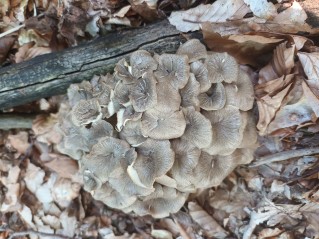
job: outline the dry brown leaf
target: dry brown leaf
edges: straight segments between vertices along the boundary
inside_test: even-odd
[[[202,26],[204,41],[209,49],[213,51],[222,52],[226,52],[235,57],[239,64],[248,64],[252,66],[259,67],[266,65],[270,61],[272,57],[273,51],[276,47],[276,46],[285,41],[291,42],[292,38],[291,37],[279,34],[265,33],[253,33],[242,35],[237,36],[233,35],[228,37],[222,37],[217,33],[213,31],[211,24],[205,22]]]
[[[278,110],[282,105],[282,103],[292,86],[292,83],[280,92],[273,96],[267,95],[264,96],[258,100],[257,101],[258,108],[259,112],[259,120],[257,124],[257,128],[259,132],[260,135],[264,135],[268,133],[269,133],[267,128],[270,123],[274,118]]]
[[[205,5],[202,4],[194,8],[184,11],[173,12],[169,18],[170,23],[175,26],[179,31],[185,32],[199,30],[201,23],[208,22],[225,22],[232,19],[240,19],[244,17],[249,11],[249,9],[242,0],[225,1],[221,0],[216,0],[213,4]]]
[[[30,144],[28,141],[28,133],[24,131],[20,131],[18,134],[14,135],[9,135],[8,138],[11,145],[21,154],[25,154],[27,150],[30,146]]]
[[[71,159],[71,158],[61,155],[51,153],[53,154],[49,154],[50,158],[54,159],[49,162],[45,163],[45,167],[46,166],[57,173],[59,176],[60,177],[72,179],[78,172],[78,165],[76,161]]]
[[[173,239],[172,233],[166,230],[160,229],[153,229],[152,227],[151,234],[154,238],[161,239]]]
[[[271,229],[273,228],[266,228],[262,230],[261,230],[258,235],[258,239],[262,239],[267,238],[275,237],[282,233],[284,231],[281,229],[277,228]]]
[[[189,202],[188,205],[189,213],[194,221],[200,225],[205,231],[205,234],[209,237],[220,238],[224,238],[226,237],[228,233],[221,227],[215,219],[211,216],[201,207],[195,202]]]
[[[308,98],[302,97],[299,101],[293,104],[288,104],[281,107],[277,112],[275,117],[271,123],[269,125],[267,131],[269,133],[273,132],[279,129],[295,126],[297,126],[303,123],[311,121],[312,119],[313,112],[309,104]]]
[[[284,25],[287,24],[303,25],[308,17],[306,13],[297,1],[293,1],[293,2],[292,6],[283,11],[276,16],[273,20],[273,22],[276,22]]]
[[[37,116],[33,122],[32,129],[37,137],[37,140],[40,142],[47,143],[45,144],[51,145],[52,143],[55,144],[59,143],[61,140],[61,136],[54,127],[58,121],[57,116],[56,114],[50,114],[49,116],[43,115],[37,115]]]
[[[316,83],[318,87],[319,83],[319,52],[308,53],[304,52],[300,52],[297,54],[302,65],[305,73],[307,76],[308,80],[314,80]]]
[[[272,60],[264,67],[260,70],[259,75],[259,83],[263,83],[291,73],[292,68],[294,67],[295,45],[294,45],[287,47],[287,42],[284,42],[279,45],[278,45],[274,51],[274,54]]]
[[[6,60],[8,53],[13,45],[16,39],[16,37],[14,36],[8,36],[0,38],[0,64],[1,64]]]
[[[307,99],[307,104],[311,107],[313,111],[316,115],[318,118],[319,116],[319,100],[318,96],[315,95],[314,92],[318,92],[319,89],[317,85],[313,85],[311,88],[307,85],[307,81],[303,81],[302,84],[303,91],[306,99]]]

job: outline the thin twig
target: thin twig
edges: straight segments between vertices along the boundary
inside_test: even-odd
[[[270,163],[274,162],[283,161],[288,159],[300,157],[310,155],[319,153],[319,147],[316,147],[312,148],[308,148],[296,150],[290,150],[281,152],[266,156],[255,159],[257,161],[248,166],[250,167],[254,167]]]
[[[0,34],[0,38],[1,38],[10,34],[19,30],[24,27],[25,27],[25,24],[23,24],[18,26],[17,26],[6,31]]]
[[[20,128],[28,129],[32,128],[32,123],[36,116],[35,114],[0,114],[0,130],[7,130],[11,129]]]
[[[54,234],[42,232],[38,232],[33,230],[26,230],[28,231],[15,232],[11,235],[10,235],[9,239],[13,239],[13,238],[25,236],[30,235],[35,235],[41,237],[49,237],[53,239],[72,239],[72,237],[70,237],[58,234]]]

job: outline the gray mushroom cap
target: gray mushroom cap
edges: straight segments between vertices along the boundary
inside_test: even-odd
[[[189,62],[193,62],[201,59],[205,59],[207,57],[207,53],[206,48],[198,39],[193,39],[189,40],[180,46],[177,51],[176,54],[181,55],[187,55],[189,59]]]
[[[197,81],[199,82],[200,86],[200,93],[206,92],[211,86],[212,83],[211,82],[208,77],[208,71],[206,65],[199,61],[195,61],[190,64],[190,72],[194,74]]]
[[[200,102],[200,107],[203,109],[208,111],[213,110],[218,110],[222,109],[225,105],[226,103],[226,94],[225,89],[222,83],[215,83],[217,84],[212,84],[210,89],[205,93],[201,93],[198,97]]]
[[[94,192],[93,196],[96,200],[100,200],[101,201],[108,206],[112,208],[123,209],[130,206],[137,200],[137,196],[131,196],[129,197],[125,195],[120,194],[117,190],[110,186],[109,183],[104,183],[99,189]]]
[[[156,198],[153,198],[142,200],[143,199],[137,200],[134,204],[122,210],[128,213],[132,211],[141,216],[146,215],[150,215],[155,218],[161,218],[166,217],[170,215],[170,213],[175,213],[180,210],[187,198],[189,194],[177,191],[176,189],[163,186],[156,186],[156,190],[162,190],[159,195],[163,195]]]
[[[73,107],[81,100],[87,100],[93,98],[92,90],[92,86],[88,81],[84,81],[80,84],[71,84],[68,89],[67,92],[67,94],[69,101],[70,106]]]
[[[143,136],[148,137],[155,139],[170,139],[177,138],[183,135],[184,131],[185,131],[186,123],[184,115],[182,111],[168,112],[163,112],[158,110],[154,108],[145,112],[142,117],[141,124],[142,122],[141,128]]]
[[[194,106],[195,108],[199,108],[199,101],[198,96],[200,92],[200,85],[198,81],[196,81],[195,77],[191,72],[188,82],[184,88],[180,90],[181,100],[182,98],[181,106],[184,107]]]
[[[189,70],[190,68],[188,62],[188,57],[183,55],[167,54],[162,54],[164,55],[160,55],[158,59],[159,63],[158,69],[154,73],[158,81],[169,80],[169,83],[176,89],[180,89],[184,88],[187,83],[189,76]]]
[[[198,163],[201,152],[201,150],[196,147],[188,142],[184,140],[178,139],[174,139],[171,143],[173,150],[175,154],[175,158],[174,163],[169,173],[176,181],[178,190],[185,192],[193,191],[196,188],[192,184],[190,180],[193,174],[194,169]]]
[[[95,99],[91,99],[89,100],[81,100],[72,108],[71,115],[72,122],[77,126],[86,125],[90,123],[94,122],[102,118],[101,108],[97,100]]]
[[[152,188],[156,178],[160,177],[164,175],[169,171],[173,164],[174,160],[174,153],[171,148],[169,140],[159,140],[147,139],[144,143],[137,147],[138,156],[128,168],[128,172],[130,176],[134,183],[142,187],[148,188]]]
[[[154,60],[150,53],[144,50],[138,50],[134,52],[133,52],[130,57],[130,63],[132,70],[132,75],[137,78],[141,77],[144,73],[148,72],[152,72],[157,69],[157,66],[158,64],[155,59]]]
[[[233,57],[226,53],[213,53],[209,55],[208,56],[205,62],[207,64],[208,74],[209,78],[212,83],[218,83],[225,82],[227,83],[236,82],[237,78],[238,78],[239,66],[236,61]]]
[[[134,106],[130,105],[125,108],[121,108],[117,113],[117,122],[116,127],[117,131],[121,131],[126,124],[130,121],[135,121],[139,120],[142,116],[142,113],[140,112],[136,112],[133,107]]]
[[[195,111],[194,107],[187,107],[189,108],[184,108],[183,111],[185,118],[186,122],[186,126],[185,131],[181,138],[190,142],[198,148],[200,149],[208,147],[212,142],[212,126],[210,121],[203,115],[199,112]]]
[[[150,73],[145,73],[142,78],[138,80],[132,88],[130,92],[130,98],[135,111],[139,112],[143,112],[154,107],[157,103],[156,81],[152,74]]]
[[[165,112],[170,112],[179,110],[181,103],[181,97],[179,91],[174,88],[166,81],[162,81],[164,82],[160,82],[156,85],[157,91],[157,104],[155,107],[157,110]]]
[[[133,77],[130,71],[130,67],[126,61],[125,59],[121,59],[115,66],[114,71],[114,75],[117,80],[121,80],[122,82],[126,84],[130,84],[130,83],[134,82],[135,78],[136,77]]]
[[[254,88],[250,78],[247,73],[241,70],[240,69],[237,81],[237,82],[231,84],[227,84],[225,85],[226,95],[226,104],[235,106],[239,108],[240,110],[247,111],[251,109],[252,109],[254,101]]]
[[[83,167],[93,172],[103,183],[107,181],[111,173],[117,168],[121,167],[121,164],[130,164],[136,157],[136,152],[130,146],[126,141],[111,137],[107,136],[106,137],[100,138],[97,144],[95,144],[89,154],[85,156],[85,157],[82,161]]]
[[[127,123],[123,129],[124,130],[121,130],[119,134],[121,139],[123,139],[127,141],[131,146],[136,147],[140,145],[145,142],[147,138],[142,135],[141,126],[141,121],[139,120],[137,121],[131,121],[127,122]]]
[[[212,125],[213,136],[212,137],[212,142],[209,147],[202,149],[206,152],[212,155],[221,154],[231,154],[240,144],[242,140],[242,134],[240,131],[242,126],[242,122],[240,112],[237,107],[231,106],[227,106],[221,110],[215,111],[203,111],[202,114],[208,119],[209,119]]]

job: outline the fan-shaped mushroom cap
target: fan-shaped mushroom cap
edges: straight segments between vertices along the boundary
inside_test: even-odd
[[[200,149],[197,148],[193,145],[186,141],[179,139],[174,139],[171,143],[173,151],[175,152],[175,158],[174,163],[169,173],[176,181],[178,190],[186,192],[192,191],[196,188],[191,185],[190,176],[192,178],[193,170],[198,163],[199,157],[201,153]]]
[[[240,70],[239,75],[239,76],[236,83],[228,84],[225,85],[226,95],[226,104],[228,105],[232,105],[237,107],[241,110],[246,111],[252,109],[254,101],[254,90],[253,85],[249,77],[246,72]]]
[[[145,112],[142,117],[141,124],[142,122],[141,128],[142,134],[146,137],[150,137],[154,139],[170,139],[177,138],[183,135],[186,126],[186,122],[182,111],[170,112],[162,112],[154,108]]]
[[[132,106],[130,105],[125,108],[120,109],[117,113],[117,122],[116,129],[119,131],[121,131],[124,125],[125,127],[126,123],[132,120],[135,121],[139,120],[142,116],[142,113],[140,112],[136,112]]]
[[[153,198],[142,200],[138,200],[133,204],[127,208],[123,209],[124,212],[128,212],[133,211],[137,214],[142,216],[143,215],[150,215],[155,218],[161,218],[169,216],[170,213],[175,213],[180,210],[180,209],[184,204],[189,194],[179,192],[175,189],[170,187],[160,186],[161,187],[156,186],[156,190],[162,190],[159,195],[163,195],[161,197]]]
[[[189,59],[189,62],[193,62],[198,60],[200,59],[204,59],[207,57],[207,53],[206,48],[198,39],[192,39],[190,40],[189,40],[180,46],[177,51],[176,54],[181,55],[187,55]]]
[[[139,50],[134,52],[133,52],[130,57],[130,63],[132,70],[132,74],[133,76],[138,78],[142,76],[145,72],[151,72],[157,69],[157,66],[158,64],[155,59],[154,60],[150,53],[144,50]]]
[[[80,100],[73,108],[71,112],[71,118],[73,123],[77,126],[85,125],[94,122],[102,118],[101,108],[97,100],[95,99],[91,99],[89,100]]]
[[[73,107],[81,100],[88,100],[92,98],[93,98],[92,91],[92,86],[89,81],[84,81],[80,83],[82,84],[71,84],[68,89],[67,92],[67,94],[69,101],[70,106]]]
[[[127,171],[133,182],[139,186],[147,188],[152,188],[156,178],[160,177],[168,172],[172,166],[174,161],[174,153],[171,148],[169,140],[159,140],[147,139],[143,144],[137,147],[138,156],[130,166],[129,166]]]
[[[84,184],[84,189],[89,192],[91,192],[98,189],[102,186],[102,184],[101,180],[96,177],[90,170],[84,170],[82,174],[83,174]]]
[[[93,172],[103,183],[107,181],[111,172],[115,170],[118,167],[120,167],[121,163],[126,163],[128,164],[133,161],[136,157],[136,152],[130,146],[126,141],[111,137],[107,136],[100,139],[97,144],[93,146],[89,154],[84,157],[86,158],[82,159],[83,167]]]
[[[109,74],[108,75],[99,77],[98,76],[94,76],[90,82],[91,82],[93,93],[93,97],[97,98],[100,105],[106,107],[109,103],[111,99],[112,95],[114,95],[114,93],[113,91],[115,87],[117,82],[113,76]]]
[[[129,197],[132,196],[145,196],[149,195],[154,192],[154,188],[150,188],[142,187],[138,185],[134,182],[133,181],[127,172],[127,170],[128,164],[122,163],[122,167],[118,167],[110,174],[108,183],[111,187],[116,188],[116,189],[121,195]]]
[[[87,138],[87,144],[89,145],[89,149],[90,148],[97,143],[100,138],[107,136],[113,136],[113,127],[111,124],[104,120],[99,120],[97,121],[92,123],[91,127],[88,130],[87,128],[88,133]]]
[[[189,76],[189,70],[190,68],[188,62],[188,57],[183,55],[167,54],[162,54],[164,55],[160,55],[158,61],[159,61],[159,65],[157,71],[154,73],[156,77],[159,82],[164,80],[165,81],[169,80],[169,83],[176,89],[180,89],[184,88],[187,83]]]
[[[155,106],[158,110],[166,112],[179,110],[181,103],[181,97],[179,91],[173,88],[168,82],[164,81],[162,82],[158,82],[157,87],[156,85],[157,91],[157,105]]]
[[[136,147],[140,145],[145,142],[147,138],[142,135],[141,128],[141,121],[139,120],[137,121],[128,121],[125,126],[120,132],[119,134],[121,139],[123,139],[127,141],[131,146]]]
[[[186,126],[184,134],[182,135],[182,139],[190,142],[198,148],[200,149],[208,147],[212,142],[212,126],[210,121],[203,115],[199,112],[195,111],[194,107],[189,107],[183,109],[184,116],[186,121]]]
[[[202,114],[208,119],[209,119],[212,125],[213,136],[212,137],[212,141],[209,147],[202,149],[206,152],[212,155],[221,154],[230,154],[239,146],[242,139],[242,134],[240,131],[242,125],[241,116],[239,111],[237,107],[231,106],[227,106],[222,109],[217,111],[203,111]]]
[[[182,107],[186,107],[193,106],[197,108],[199,107],[199,102],[198,98],[200,85],[198,81],[196,81],[195,76],[191,73],[187,84],[186,85],[180,92],[182,100],[181,105]]]
[[[129,99],[131,89],[133,88],[134,84],[124,84],[124,83],[120,81],[120,83],[119,81],[115,87],[114,92],[114,96],[111,97],[112,100],[112,98],[116,101],[122,105],[125,105],[129,103],[130,101],[130,97]]]
[[[142,79],[139,79],[131,90],[130,93],[130,98],[135,111],[139,112],[143,112],[154,107],[157,103],[156,83],[157,83],[155,79],[151,73],[147,73],[143,75]]]
[[[218,110],[222,109],[225,105],[226,101],[226,94],[225,89],[222,83],[215,83],[217,84],[212,84],[210,89],[205,93],[201,93],[198,97],[200,102],[200,106],[202,109],[210,111],[211,110]]]
[[[208,72],[207,68],[203,63],[199,61],[196,61],[190,64],[190,71],[194,74],[197,81],[199,82],[200,86],[200,93],[206,92],[211,86],[212,83],[210,81],[208,77]]]
[[[225,82],[227,83],[236,82],[236,81],[238,77],[239,66],[234,58],[226,53],[215,53],[208,55],[206,61],[208,72],[209,78],[212,83],[218,83]]]
[[[199,163],[193,171],[193,176],[192,181],[197,188],[207,188],[219,185],[224,179],[238,164],[235,159],[237,157],[233,155],[222,156],[216,155],[211,155],[207,153],[202,151],[199,159]]]
[[[132,75],[130,71],[130,67],[126,61],[125,59],[121,59],[115,66],[114,71],[114,76],[119,80],[123,81],[123,83],[128,84],[133,83],[135,79]]]
[[[101,188],[95,191],[93,196],[96,200],[100,200],[101,201],[108,206],[112,208],[123,209],[130,206],[135,202],[137,198],[136,196],[132,196],[128,197],[129,196],[122,195],[116,190],[109,185],[108,183],[104,183]]]

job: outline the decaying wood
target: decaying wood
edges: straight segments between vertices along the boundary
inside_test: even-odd
[[[28,129],[32,128],[32,123],[36,116],[35,114],[14,114],[8,113],[10,114],[0,114],[0,130],[7,130],[16,128],[23,129]]]
[[[98,39],[87,44],[82,45],[59,52],[43,55],[27,61],[0,69],[0,109],[4,109],[27,103],[42,98],[65,93],[69,84],[91,79],[94,74],[105,74],[112,71],[116,62],[133,52],[139,49],[144,49],[149,51],[159,53],[168,52],[175,52],[178,47],[181,43],[186,41],[185,35],[200,38],[199,34],[195,33],[183,35],[166,21],[156,23],[134,29],[112,33]]]

